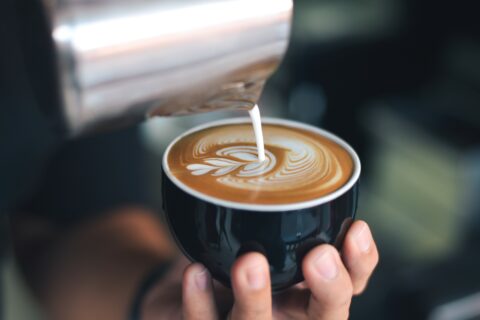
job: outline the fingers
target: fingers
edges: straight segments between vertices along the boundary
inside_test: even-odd
[[[231,312],[231,320],[256,319],[263,320],[272,318],[272,305],[270,283],[269,265],[265,257],[258,253],[248,253],[238,258],[232,268],[231,274],[232,288],[234,293],[235,299],[234,305]]]
[[[379,258],[377,249],[368,225],[363,221],[356,221],[350,228],[346,235],[342,250],[342,254],[344,262],[349,272],[353,286],[353,294],[360,294],[365,288],[372,273],[378,262]]]
[[[183,307],[183,319],[188,320],[213,320],[218,318],[212,287],[212,281],[209,273],[205,267],[200,264],[195,263],[186,268],[183,277],[182,293]]]
[[[348,318],[353,289],[350,277],[340,258],[338,251],[333,246],[327,245],[321,245],[310,251],[304,259],[302,267],[306,283],[310,289],[312,294],[308,305],[307,312],[310,319],[327,320],[344,320]]]

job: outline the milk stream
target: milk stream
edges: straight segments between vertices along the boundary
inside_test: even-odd
[[[261,162],[265,161],[265,154],[264,143],[262,127],[261,123],[261,119],[259,110],[258,105],[255,105],[254,108],[253,108],[248,111],[251,119],[254,131],[257,148],[258,158],[259,162]]]

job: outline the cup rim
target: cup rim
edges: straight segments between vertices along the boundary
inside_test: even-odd
[[[262,117],[262,124],[277,124],[289,127],[302,129],[316,133],[338,144],[346,150],[352,158],[354,165],[353,173],[347,182],[343,186],[331,193],[311,200],[282,204],[262,204],[244,203],[221,199],[220,198],[204,194],[190,187],[182,182],[171,173],[167,162],[168,155],[172,147],[182,138],[193,133],[209,128],[229,124],[251,123],[251,119],[247,117],[240,117],[238,118],[233,118],[217,120],[196,126],[184,132],[175,138],[168,146],[164,152],[163,156],[162,165],[163,171],[170,181],[183,191],[195,197],[207,202],[224,207],[241,210],[251,211],[266,212],[293,211],[318,206],[329,202],[338,198],[352,188],[359,179],[361,171],[361,162],[355,150],[345,141],[336,135],[323,129],[307,124],[295,121],[278,118],[266,117]]]

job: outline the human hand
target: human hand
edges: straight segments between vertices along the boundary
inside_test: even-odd
[[[348,318],[352,296],[362,293],[378,261],[378,252],[368,225],[362,221],[355,221],[347,232],[340,255],[332,245],[320,245],[311,250],[304,259],[302,266],[305,281],[272,298],[268,263],[265,257],[258,253],[250,253],[240,256],[233,266],[231,274],[232,292],[220,286],[212,280],[207,270],[200,264],[196,263],[187,266],[183,275],[181,307],[178,303],[181,292],[177,291],[177,302],[172,298],[165,304],[165,297],[171,296],[172,290],[159,290],[164,292],[163,297],[155,295],[157,303],[156,313],[150,313],[151,319],[176,318],[183,314],[183,320],[212,320],[221,318],[228,314],[228,318],[232,320],[255,319],[303,319],[336,320]],[[165,309],[172,310],[166,314]]]

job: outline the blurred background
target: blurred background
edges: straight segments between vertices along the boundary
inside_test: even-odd
[[[367,291],[353,301],[351,319],[480,319],[480,187],[480,26],[475,1],[414,0],[299,0],[295,2],[295,13],[291,43],[286,57],[280,68],[268,83],[260,104],[262,115],[295,119],[331,130],[350,142],[358,152],[363,164],[361,194],[358,218],[366,220],[371,226],[380,250],[381,261]],[[145,167],[148,173],[151,204],[161,211],[160,166],[163,149],[178,134],[195,125],[220,118],[245,115],[240,112],[219,112],[179,118],[158,118],[139,126],[143,145],[147,152]],[[25,287],[13,260],[7,256],[2,276],[4,319],[41,319],[38,307]]]

